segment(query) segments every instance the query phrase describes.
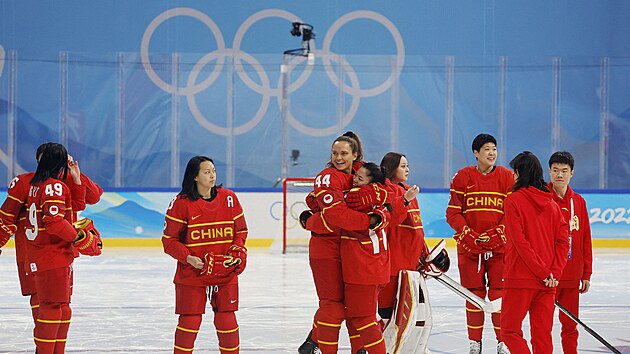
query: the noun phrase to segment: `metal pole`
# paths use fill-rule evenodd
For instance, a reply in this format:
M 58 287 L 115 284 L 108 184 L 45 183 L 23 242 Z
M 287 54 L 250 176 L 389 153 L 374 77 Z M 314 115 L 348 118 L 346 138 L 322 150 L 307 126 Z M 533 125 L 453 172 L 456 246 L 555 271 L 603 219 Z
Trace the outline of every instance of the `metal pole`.
M 289 61 L 290 55 L 285 53 L 283 56 L 283 62 L 280 69 L 282 86 L 281 95 L 281 123 L 282 145 L 282 151 L 281 158 L 282 160 L 281 177 L 282 181 L 288 177 L 288 116 L 290 107 L 289 104 L 288 89 L 289 75 Z
M 171 170 L 170 183 L 171 187 L 175 187 L 178 185 L 180 176 L 179 171 L 179 125 L 180 115 L 179 102 L 180 98 L 179 73 L 180 56 L 176 53 L 172 53 L 172 59 L 171 82 L 176 89 L 171 95 Z
M 447 56 L 445 65 L 446 67 L 446 112 L 445 119 L 446 123 L 445 136 L 445 147 L 446 145 L 445 154 L 444 179 L 444 187 L 448 188 L 450 185 L 450 180 L 452 175 L 453 143 L 453 124 L 454 116 L 453 118 L 454 94 L 454 63 L 455 59 L 454 56 Z
M 62 50 L 59 54 L 59 70 L 60 90 L 59 105 L 60 109 L 59 116 L 59 142 L 68 148 L 68 109 L 67 105 L 68 101 L 68 53 Z

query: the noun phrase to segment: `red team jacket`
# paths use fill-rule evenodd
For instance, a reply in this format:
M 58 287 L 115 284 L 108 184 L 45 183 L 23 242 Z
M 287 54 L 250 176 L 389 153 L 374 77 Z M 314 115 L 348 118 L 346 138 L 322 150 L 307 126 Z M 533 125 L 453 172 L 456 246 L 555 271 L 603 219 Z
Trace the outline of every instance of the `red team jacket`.
M 28 266 L 31 272 L 41 271 L 69 266 L 73 261 L 75 251 L 72 244 L 78 233 L 72 225 L 74 215 L 72 210 L 70 189 L 61 181 L 52 177 L 45 181 L 34 185 L 30 185 L 25 203 L 27 210 L 28 218 L 25 233 L 27 241 Z
M 390 253 L 391 271 L 392 276 L 397 275 L 400 270 L 415 270 L 419 265 L 419 258 L 425 258 L 428 254 L 424 237 L 424 231 L 418 202 L 417 198 L 412 199 L 406 207 L 404 204 L 404 193 L 411 187 L 406 184 L 393 184 L 387 180 L 387 186 L 393 195 L 393 210 L 389 225 L 386 230 Z M 403 212 L 396 212 L 401 209 Z
M 466 225 L 480 234 L 504 222 L 504 200 L 511 192 L 514 182 L 514 178 L 512 172 L 501 166 L 496 166 L 491 173 L 484 175 L 477 170 L 475 166 L 469 166 L 462 169 L 455 174 L 451 182 L 449 203 L 446 212 L 447 222 L 457 233 Z M 504 246 L 501 246 L 492 251 L 496 253 L 504 253 Z M 458 253 L 466 252 L 458 243 Z
M 552 189 L 552 184 L 550 182 L 548 187 L 552 192 L 553 199 L 561 208 L 562 214 L 569 225 L 569 254 L 567 263 L 564 269 L 558 286 L 562 288 L 579 288 L 581 280 L 590 280 L 592 272 L 592 244 L 591 233 L 588 210 L 584 199 L 581 195 L 576 193 L 568 186 L 564 198 L 559 197 Z
M 166 213 L 164 232 L 162 241 L 165 253 L 178 260 L 174 283 L 192 286 L 203 286 L 227 284 L 236 278 L 235 272 L 225 277 L 200 275 L 200 270 L 193 267 L 185 261 L 188 255 L 193 255 L 203 259 L 206 253 L 226 254 L 229 247 L 233 244 L 244 247 L 248 233 L 246 222 L 242 208 L 236 195 L 233 191 L 223 188 L 216 188 L 217 196 L 211 201 L 200 199 L 194 201 L 184 196 L 177 196 L 171 202 Z
M 568 225 L 563 217 L 559 206 L 553 202 L 551 193 L 544 192 L 533 187 L 522 188 L 508 196 L 505 202 L 507 244 L 506 245 L 504 276 L 504 288 L 545 288 L 543 281 L 552 273 L 557 279 L 561 279 L 562 271 L 567 262 L 568 242 Z

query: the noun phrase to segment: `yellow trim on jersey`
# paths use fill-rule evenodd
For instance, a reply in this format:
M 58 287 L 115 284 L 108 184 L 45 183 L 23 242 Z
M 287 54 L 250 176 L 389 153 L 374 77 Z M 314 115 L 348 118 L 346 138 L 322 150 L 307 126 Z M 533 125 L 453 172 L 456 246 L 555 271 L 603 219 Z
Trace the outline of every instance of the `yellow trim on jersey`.
M 8 194 L 8 198 L 12 199 L 20 203 L 21 204 L 25 203 L 24 202 L 24 201 L 18 199 L 18 198 L 11 196 L 13 195 Z
M 501 327 L 500 326 L 496 327 L 498 326 L 494 326 L 492 327 L 496 330 L 501 330 Z
M 376 322 L 372 322 L 362 327 L 356 329 L 359 331 L 363 330 L 371 326 L 376 325 Z
M 216 329 L 216 332 L 219 333 L 231 333 L 235 332 L 239 330 L 239 327 L 236 327 L 236 328 L 228 330 L 222 330 Z
M 315 194 L 315 197 L 317 197 L 323 193 L 325 193 L 329 190 L 326 189 L 324 189 L 319 192 Z
M 323 341 L 318 339 L 318 344 L 323 345 L 321 344 L 328 345 L 338 345 L 338 342 L 331 342 Z
M 380 343 L 385 339 L 383 338 L 382 338 L 377 341 L 369 344 L 364 344 L 364 347 L 367 348 L 374 346 Z
M 222 241 L 217 241 L 201 243 L 191 244 L 183 244 L 187 247 L 193 247 L 209 245 L 218 244 L 232 243 L 232 240 L 224 240 Z
M 479 326 L 475 326 L 467 325 L 468 328 L 475 329 L 483 329 L 483 325 Z
M 239 218 L 243 216 L 244 214 L 244 212 L 242 212 L 242 213 L 233 218 L 233 222 L 234 221 Z
M 220 350 L 225 351 L 232 351 L 236 350 L 240 348 L 240 345 L 235 346 L 237 347 L 229 348 L 219 346 Z
M 466 307 L 466 311 L 471 312 L 481 312 L 483 311 L 477 308 L 470 308 Z
M 320 217 L 322 221 L 324 226 L 329 232 L 333 232 L 333 231 L 328 225 L 325 220 L 325 218 L 324 218 L 322 213 L 320 213 Z
M 167 214 L 166 213 L 166 218 L 170 219 L 177 222 L 184 224 L 188 224 L 187 223 L 186 221 L 175 218 Z
M 36 341 L 48 343 L 53 343 L 57 341 L 56 339 L 43 339 L 36 337 L 34 337 L 35 342 Z
M 317 321 L 317 324 L 324 325 L 324 326 L 340 328 L 341 327 L 341 323 L 337 324 L 333 323 L 321 322 L 323 321 Z
M 194 350 L 194 346 L 193 348 L 185 348 L 175 345 L 174 344 L 174 348 L 175 348 L 182 351 L 187 351 L 192 352 Z
M 473 209 L 468 209 L 463 212 L 464 214 L 469 212 L 484 211 L 488 211 L 497 212 L 503 214 L 504 214 L 503 210 L 498 209 L 486 208 L 471 208 Z
M 200 330 L 196 330 L 185 328 L 180 326 L 176 326 L 176 329 L 179 330 L 186 332 L 193 333 L 198 333 L 199 331 Z
M 473 195 L 486 194 L 497 195 L 506 197 L 507 195 L 508 194 L 497 192 L 469 192 L 471 193 L 467 193 L 467 195 Z
M 52 203 L 52 202 L 65 204 L 65 201 L 63 200 L 54 200 L 50 199 L 52 200 L 45 200 L 42 205 L 46 203 Z
M 170 236 L 163 234 L 162 237 L 164 238 L 171 239 L 169 238 L 173 238 L 176 236 Z
M 236 234 L 243 233 L 248 233 L 248 229 L 244 229 L 246 230 L 237 231 Z
M 419 208 L 417 209 L 408 209 L 408 213 L 418 211 L 419 213 L 420 209 Z
M 460 209 L 461 211 L 462 207 L 460 206 L 454 205 L 450 205 L 450 203 L 447 207 L 447 208 L 451 208 Z
M 51 323 L 55 324 L 59 323 L 69 323 L 72 321 L 70 320 L 53 320 L 37 319 L 37 322 L 46 323 Z
M 361 336 L 357 334 L 358 335 L 353 335 L 349 336 L 349 339 L 353 339 L 358 338 Z
M 41 306 L 38 304 L 36 305 L 31 306 L 32 309 L 38 308 Z
M 458 194 L 462 194 L 462 195 L 466 193 L 463 191 L 459 191 L 454 189 L 450 189 L 450 192 L 453 192 Z
M 0 209 L 0 213 L 10 217 L 13 218 L 16 216 L 12 214 L 10 214 L 5 212 Z
M 224 224 L 233 224 L 233 221 L 217 221 L 219 222 L 215 222 L 196 224 L 192 224 L 188 225 L 189 228 L 205 226 L 219 225 Z

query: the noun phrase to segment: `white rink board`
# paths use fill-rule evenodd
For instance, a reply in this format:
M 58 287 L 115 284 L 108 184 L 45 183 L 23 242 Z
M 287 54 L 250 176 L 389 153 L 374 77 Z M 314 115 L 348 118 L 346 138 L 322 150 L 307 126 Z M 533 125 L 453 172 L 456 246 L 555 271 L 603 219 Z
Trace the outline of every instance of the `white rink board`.
M 176 317 L 173 313 L 174 297 L 172 278 L 176 262 L 157 248 L 129 249 L 106 249 L 103 255 L 97 258 L 81 257 L 75 261 L 75 282 L 72 306 L 73 316 L 67 346 L 67 353 L 171 353 Z M 262 251 L 250 255 L 247 269 L 241 277 L 240 309 L 237 314 L 241 332 L 241 351 L 245 353 L 294 353 L 309 330 L 317 302 L 306 254 L 275 255 Z M 619 250 L 610 251 L 597 249 L 591 291 L 582 298 L 581 319 L 624 353 L 630 353 L 630 299 L 627 294 L 630 287 L 630 258 L 627 251 Z M 32 322 L 27 298 L 20 296 L 13 249 L 6 249 L 0 257 L 0 296 L 3 300 L 0 306 L 0 353 L 32 353 L 34 349 L 32 338 Z M 428 281 L 435 322 L 428 346 L 433 353 L 463 353 L 467 347 L 464 301 L 436 282 Z M 210 313 L 205 316 L 194 353 L 219 353 Z M 607 353 L 606 349 L 587 333 L 581 329 L 579 353 Z M 496 353 L 494 336 L 490 327 L 486 325 L 484 353 Z M 347 336 L 342 328 L 341 353 L 350 353 Z M 554 326 L 555 351 L 560 354 L 559 326 Z M 448 274 L 458 280 L 456 260 L 452 259 L 451 269 Z M 530 333 L 527 321 L 523 333 Z

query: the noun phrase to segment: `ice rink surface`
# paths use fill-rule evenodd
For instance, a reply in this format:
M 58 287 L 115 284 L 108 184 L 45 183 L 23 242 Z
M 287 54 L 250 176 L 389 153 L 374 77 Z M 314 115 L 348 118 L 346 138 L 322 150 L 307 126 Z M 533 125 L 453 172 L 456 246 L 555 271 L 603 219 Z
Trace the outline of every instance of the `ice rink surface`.
M 106 248 L 102 256 L 92 258 L 82 256 L 74 262 L 75 275 L 74 292 L 72 300 L 73 315 L 67 345 L 67 353 L 172 353 L 173 337 L 177 319 L 174 313 L 174 288 L 172 281 L 176 262 L 157 248 L 129 249 Z M 265 250 L 251 250 L 247 267 L 240 279 L 240 309 L 237 313 L 241 337 L 241 352 L 266 354 L 277 353 L 295 353 L 309 330 L 317 301 L 306 254 L 270 254 Z M 596 249 L 591 290 L 581 298 L 581 319 L 623 353 L 630 353 L 630 250 L 604 250 Z M 0 259 L 0 353 L 33 353 L 32 322 L 28 299 L 20 295 L 13 249 L 5 249 Z M 464 301 L 437 282 L 429 279 L 428 284 L 433 311 L 434 325 L 429 343 L 432 353 L 466 353 L 468 344 L 466 334 Z M 219 353 L 216 337 L 211 321 L 212 313 L 208 311 L 197 339 L 195 353 Z M 608 349 L 580 328 L 579 353 L 608 353 Z M 496 342 L 490 325 L 490 317 L 486 316 L 483 353 L 496 353 Z M 350 353 L 345 327 L 340 340 L 340 353 Z M 556 317 L 554 329 L 555 352 L 560 354 L 559 325 Z M 447 275 L 458 280 L 456 260 L 452 257 L 452 266 Z M 524 333 L 529 334 L 529 326 L 527 318 L 524 324 Z

